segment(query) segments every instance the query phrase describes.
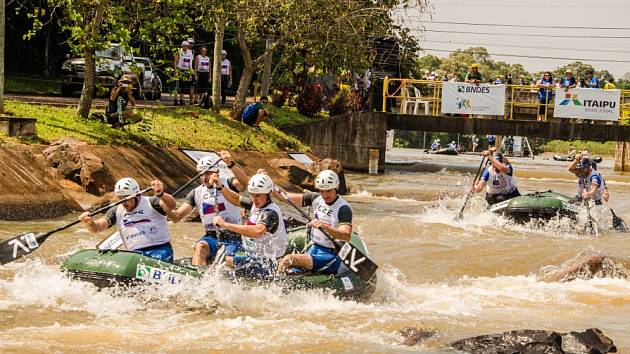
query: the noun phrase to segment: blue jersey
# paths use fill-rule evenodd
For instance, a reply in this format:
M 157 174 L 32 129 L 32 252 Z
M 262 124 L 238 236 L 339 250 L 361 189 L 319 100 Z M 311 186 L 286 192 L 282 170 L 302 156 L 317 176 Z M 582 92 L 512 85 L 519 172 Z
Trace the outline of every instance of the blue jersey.
M 576 82 L 576 80 L 573 76 L 570 78 L 563 77 L 560 82 L 560 86 L 562 87 L 566 87 L 575 86 Z
M 263 104 L 261 102 L 257 102 L 247 105 L 243 111 L 242 116 L 243 118 L 248 117 L 253 113 L 258 111 L 259 109 L 263 108 Z
M 553 96 L 553 81 L 552 79 L 548 80 L 542 79 L 541 82 L 542 87 L 539 90 L 539 101 L 542 103 L 546 103 L 550 102 Z

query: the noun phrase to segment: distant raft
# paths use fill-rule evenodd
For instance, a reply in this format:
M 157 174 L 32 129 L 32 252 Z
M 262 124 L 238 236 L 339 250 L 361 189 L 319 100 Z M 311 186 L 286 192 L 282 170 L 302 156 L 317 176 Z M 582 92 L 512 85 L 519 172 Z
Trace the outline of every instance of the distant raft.
M 564 156 L 556 155 L 552 158 L 556 161 L 570 161 L 574 160 L 574 157 L 568 156 Z M 591 158 L 591 162 L 592 161 L 596 163 L 601 163 L 602 161 L 602 157 L 599 156 Z
M 155 283 L 167 285 L 180 283 L 186 278 L 202 278 L 206 271 L 207 267 L 196 267 L 190 265 L 190 258 L 179 260 L 172 264 L 167 263 L 132 252 L 119 250 L 107 251 L 92 249 L 80 251 L 72 255 L 63 263 L 62 268 L 69 277 L 91 283 L 101 288 L 122 285 L 127 286 L 145 283 Z M 286 289 L 323 289 L 332 291 L 338 297 L 358 300 L 367 298 L 375 292 L 376 276 L 372 278 L 370 282 L 365 282 L 349 269 L 342 265 L 337 273 L 332 275 L 307 272 L 301 272 L 274 280 Z M 287 249 L 287 253 L 299 252 L 304 249 L 306 238 L 306 227 L 289 228 L 289 245 Z M 355 233 L 352 237 L 351 242 L 355 247 L 367 254 L 367 248 L 361 238 Z
M 549 190 L 549 191 L 530 193 L 501 202 L 495 204 L 489 207 L 489 210 L 519 222 L 526 222 L 532 219 L 539 219 L 548 220 L 558 216 L 563 217 L 576 218 L 579 211 L 578 207 L 570 203 L 571 198 L 567 196 Z

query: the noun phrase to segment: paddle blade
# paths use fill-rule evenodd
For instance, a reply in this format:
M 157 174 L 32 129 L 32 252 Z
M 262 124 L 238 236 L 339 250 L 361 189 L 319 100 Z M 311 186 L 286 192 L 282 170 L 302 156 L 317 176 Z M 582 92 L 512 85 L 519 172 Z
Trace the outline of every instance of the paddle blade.
M 617 231 L 623 232 L 627 232 L 628 230 L 628 228 L 624 221 L 619 217 L 616 215 L 612 209 L 610 209 L 613 216 L 613 228 Z
M 372 261 L 358 249 L 349 243 L 345 243 L 339 251 L 338 255 L 342 262 L 360 277 L 363 281 L 370 281 L 378 268 L 378 265 Z
M 25 233 L 4 241 L 0 243 L 0 265 L 6 264 L 23 257 L 29 254 L 37 249 L 41 243 L 43 243 L 48 235 L 44 234 Z

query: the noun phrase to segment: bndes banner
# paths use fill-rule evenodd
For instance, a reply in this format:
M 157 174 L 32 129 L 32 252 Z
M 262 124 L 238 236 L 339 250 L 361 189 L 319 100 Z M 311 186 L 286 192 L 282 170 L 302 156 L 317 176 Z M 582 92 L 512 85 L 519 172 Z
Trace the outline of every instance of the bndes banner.
M 573 88 L 566 91 L 560 87 L 556 92 L 554 108 L 554 117 L 565 118 L 579 118 L 593 120 L 605 120 L 618 121 L 620 114 L 620 90 L 610 90 L 583 88 Z
M 455 114 L 459 113 L 464 114 L 495 115 L 504 115 L 505 95 L 505 85 L 499 85 L 481 84 L 477 85 L 465 83 L 456 83 L 444 82 L 443 85 L 441 107 L 441 113 L 448 113 Z

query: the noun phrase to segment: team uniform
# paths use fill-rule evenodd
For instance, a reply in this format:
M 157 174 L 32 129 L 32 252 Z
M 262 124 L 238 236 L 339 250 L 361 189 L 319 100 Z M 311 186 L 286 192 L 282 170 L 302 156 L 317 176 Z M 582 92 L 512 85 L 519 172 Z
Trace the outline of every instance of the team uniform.
M 177 69 L 179 74 L 178 87 L 178 93 L 189 93 L 193 80 L 193 68 L 192 68 L 194 56 L 192 50 L 189 49 L 185 51 L 179 49 L 179 59 L 177 65 Z
M 123 242 L 127 250 L 136 252 L 146 256 L 170 263 L 173 261 L 173 250 L 169 230 L 168 230 L 166 213 L 160 205 L 160 199 L 157 197 L 150 197 L 140 196 L 138 199 L 138 204 L 134 210 L 128 211 L 121 205 L 116 206 L 109 209 L 105 216 L 108 223 L 108 227 L 115 225 L 121 236 Z
M 509 169 L 509 173 L 496 172 L 493 166 L 489 166 L 482 174 L 481 179 L 486 182 L 487 189 L 486 196 L 486 201 L 491 205 L 516 197 L 520 195 L 515 183 L 515 179 L 513 175 L 513 168 L 511 164 L 508 164 Z
M 196 93 L 200 94 L 207 93 L 209 89 L 210 67 L 210 58 L 207 56 L 197 55 L 197 82 Z
M 250 210 L 250 215 L 246 223 L 248 225 L 255 225 L 262 224 L 266 226 L 267 231 L 265 235 L 257 239 L 243 236 L 243 248 L 246 252 L 245 256 L 240 255 L 233 258 L 237 276 L 244 276 L 255 277 L 263 279 L 269 279 L 273 278 L 277 267 L 277 259 L 285 254 L 288 241 L 288 237 L 282 213 L 279 207 L 270 200 L 265 205 L 260 208 L 255 207 L 251 199 L 245 197 L 241 197 L 240 203 L 242 207 Z
M 221 62 L 221 89 L 222 103 L 226 103 L 227 91 L 228 87 L 230 83 L 231 61 L 227 59 L 222 59 Z
M 206 233 L 197 242 L 206 242 L 211 250 L 206 262 L 211 263 L 221 244 L 225 247 L 226 256 L 233 256 L 242 248 L 241 238 L 238 234 L 225 230 L 220 230 L 217 234 L 217 228 L 212 222 L 214 217 L 218 215 L 222 216 L 228 223 L 241 224 L 240 208 L 232 204 L 225 199 L 221 192 L 214 187 L 209 188 L 204 185 L 202 185 L 189 192 L 184 202 L 197 208 Z M 224 186 L 238 192 L 232 183 L 232 178 L 228 179 L 221 177 L 221 181 Z
M 336 227 L 343 225 L 352 225 L 352 209 L 345 199 L 338 195 L 332 204 L 327 204 L 321 196 L 317 193 L 306 193 L 302 195 L 303 206 L 312 206 L 314 212 L 315 218 Z M 311 228 L 310 238 L 314 245 L 306 252 L 311 256 L 313 263 L 313 271 L 331 274 L 336 274 L 341 265 L 341 261 L 337 255 L 332 241 L 318 229 Z
M 602 176 L 598 171 L 592 170 L 586 178 L 580 178 L 578 182 L 578 192 L 576 198 L 578 202 L 582 201 L 582 192 L 590 191 L 591 188 L 594 184 L 598 186 L 595 191 L 591 198 L 592 198 L 596 205 L 602 204 L 602 200 L 603 196 L 606 186 Z

